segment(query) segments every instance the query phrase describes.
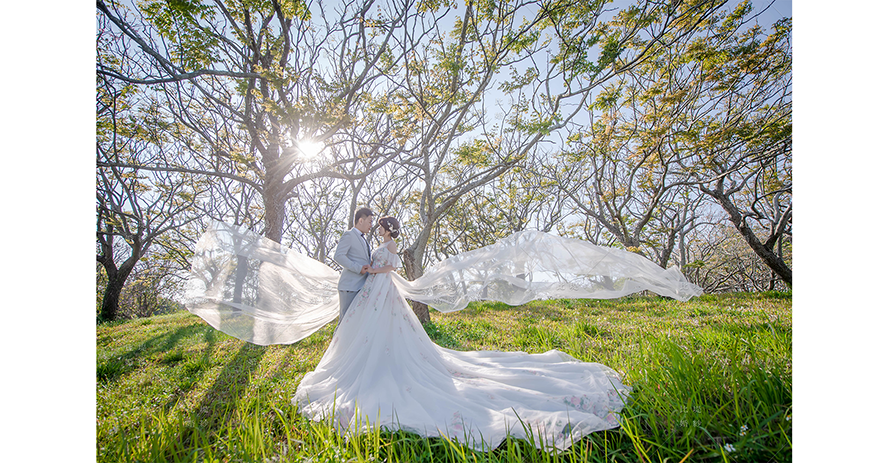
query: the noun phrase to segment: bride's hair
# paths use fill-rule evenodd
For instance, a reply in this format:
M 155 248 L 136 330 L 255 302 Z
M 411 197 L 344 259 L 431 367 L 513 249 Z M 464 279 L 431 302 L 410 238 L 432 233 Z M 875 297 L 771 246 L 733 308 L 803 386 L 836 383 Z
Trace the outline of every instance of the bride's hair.
M 378 223 L 382 228 L 390 233 L 392 238 L 398 238 L 400 231 L 400 225 L 397 219 L 389 216 L 379 219 Z

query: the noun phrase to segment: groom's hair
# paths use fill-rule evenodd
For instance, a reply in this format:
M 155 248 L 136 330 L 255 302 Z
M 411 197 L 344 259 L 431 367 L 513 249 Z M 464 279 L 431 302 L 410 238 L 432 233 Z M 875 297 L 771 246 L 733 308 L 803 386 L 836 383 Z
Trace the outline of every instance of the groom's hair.
M 360 208 L 355 214 L 354 221 L 355 225 L 360 219 L 365 217 L 374 216 L 374 214 L 371 209 L 367 208 Z

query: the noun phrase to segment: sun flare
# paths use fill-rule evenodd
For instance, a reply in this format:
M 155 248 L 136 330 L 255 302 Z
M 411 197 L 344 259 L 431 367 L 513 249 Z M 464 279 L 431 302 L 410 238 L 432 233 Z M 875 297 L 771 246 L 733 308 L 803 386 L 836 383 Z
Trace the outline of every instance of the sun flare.
M 298 147 L 303 156 L 308 159 L 314 159 L 321 153 L 325 146 L 324 143 L 308 140 L 305 140 L 298 142 Z

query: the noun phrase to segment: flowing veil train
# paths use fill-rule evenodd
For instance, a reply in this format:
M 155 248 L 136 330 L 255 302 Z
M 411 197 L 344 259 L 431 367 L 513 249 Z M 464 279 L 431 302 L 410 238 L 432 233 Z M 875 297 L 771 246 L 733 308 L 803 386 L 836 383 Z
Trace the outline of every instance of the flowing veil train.
M 616 298 L 644 290 L 683 301 L 702 294 L 702 289 L 688 282 L 676 266 L 665 270 L 642 256 L 619 249 L 597 246 L 587 242 L 536 231 L 520 231 L 489 246 L 453 256 L 431 267 L 416 281 L 408 281 L 393 273 L 395 283 L 405 298 L 425 303 L 442 312 L 460 311 L 471 301 L 487 300 L 519 305 L 532 300 L 560 298 Z M 301 340 L 337 318 L 339 311 L 337 285 L 339 272 L 296 251 L 249 231 L 214 220 L 196 244 L 186 296 L 187 309 L 217 329 L 239 339 L 258 345 L 288 344 Z
M 456 311 L 477 300 L 494 300 L 516 305 L 535 299 L 564 298 L 615 298 L 645 289 L 684 301 L 702 291 L 688 282 L 676 268 L 665 270 L 639 255 L 539 232 L 523 231 L 512 235 L 492 245 L 449 258 L 430 268 L 423 277 L 409 283 L 394 273 L 371 274 L 338 326 L 318 366 L 301 379 L 291 403 L 312 420 L 329 420 L 344 434 L 385 428 L 405 430 L 427 437 L 446 436 L 478 450 L 492 450 L 510 434 L 548 450 L 563 450 L 589 433 L 619 426 L 619 413 L 631 391 L 616 371 L 602 364 L 581 361 L 555 349 L 542 353 L 449 350 L 433 343 L 404 298 L 422 301 L 441 311 Z M 240 339 L 260 345 L 292 343 L 309 335 L 338 316 L 337 271 L 268 239 L 217 221 L 200 237 L 194 257 L 187 307 L 216 328 Z M 382 245 L 372 253 L 372 268 L 400 267 L 400 258 Z

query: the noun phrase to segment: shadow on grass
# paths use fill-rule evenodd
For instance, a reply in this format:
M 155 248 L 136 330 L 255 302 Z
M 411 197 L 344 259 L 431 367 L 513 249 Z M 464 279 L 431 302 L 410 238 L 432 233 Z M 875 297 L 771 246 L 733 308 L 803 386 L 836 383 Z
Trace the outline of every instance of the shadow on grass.
M 287 349 L 283 359 L 278 362 L 273 372 L 270 376 L 273 378 L 282 378 L 289 383 L 302 373 L 304 373 L 303 369 L 307 370 L 316 366 L 316 363 L 312 363 L 307 369 L 305 365 L 299 364 L 294 364 L 293 359 L 295 355 L 295 350 L 291 349 Z
M 244 343 L 230 359 L 219 373 L 198 404 L 191 409 L 185 410 L 185 416 L 174 417 L 170 412 L 182 397 L 177 393 L 163 405 L 164 412 L 160 413 L 161 421 L 150 423 L 151 428 L 144 428 L 140 431 L 151 443 L 146 456 L 148 461 L 197 461 L 202 448 L 215 436 L 223 435 L 227 424 L 237 419 L 238 409 L 238 403 L 247 393 L 253 373 L 259 365 L 263 356 L 267 351 L 267 347 Z M 207 335 L 208 344 L 200 361 L 209 361 L 215 342 L 215 336 Z M 154 428 L 164 437 L 159 439 L 150 439 Z
M 762 336 L 788 340 L 791 341 L 792 335 L 792 327 L 779 323 L 763 322 L 748 324 L 731 320 L 722 320 L 716 319 L 707 321 L 707 328 L 736 338 L 744 338 L 755 339 Z
M 206 344 L 202 351 L 200 356 L 189 357 L 179 371 L 177 386 L 183 395 L 189 391 L 204 377 L 206 373 L 213 365 L 212 355 L 220 332 L 215 330 L 207 330 L 204 334 L 204 340 Z M 177 395 L 167 401 L 164 408 L 168 411 L 174 406 Z M 183 354 L 183 358 L 186 358 Z
M 792 300 L 792 291 L 763 291 L 761 292 L 742 292 L 720 293 L 705 293 L 691 300 L 697 300 L 703 302 L 729 302 L 735 300 L 745 301 L 756 300 Z
M 112 382 L 137 367 L 137 360 L 158 353 L 165 353 L 177 346 L 182 339 L 193 335 L 203 330 L 213 330 L 210 326 L 196 324 L 178 328 L 174 332 L 160 334 L 143 342 L 135 348 L 120 355 L 112 357 L 97 365 L 96 373 L 98 381 Z
M 262 358 L 267 351 L 267 347 L 244 343 L 238 351 L 217 375 L 213 384 L 208 388 L 200 402 L 192 411 L 199 420 L 205 431 L 217 431 L 229 418 L 233 409 L 233 405 L 249 386 L 252 374 L 258 367 Z

